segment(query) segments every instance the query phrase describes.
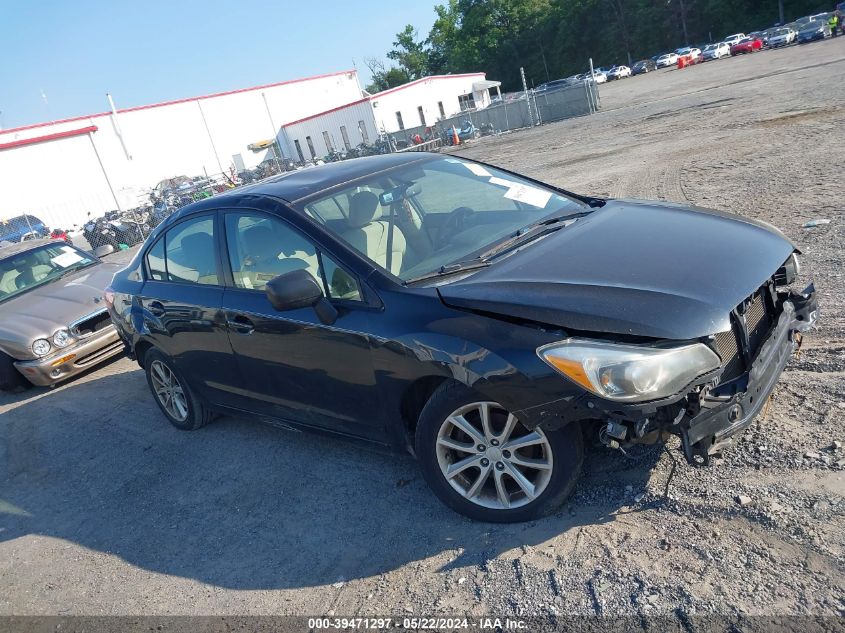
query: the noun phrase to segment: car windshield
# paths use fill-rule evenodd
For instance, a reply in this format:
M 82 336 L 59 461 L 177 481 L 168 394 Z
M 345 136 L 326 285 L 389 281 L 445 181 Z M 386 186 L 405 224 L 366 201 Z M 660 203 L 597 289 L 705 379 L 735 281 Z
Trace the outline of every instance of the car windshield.
M 35 288 L 52 282 L 67 274 L 97 263 L 96 259 L 77 248 L 61 243 L 54 243 L 10 256 L 0 260 L 0 303 Z
M 337 189 L 326 195 L 312 197 L 301 202 L 300 210 L 324 225 L 326 229 L 382 268 L 407 281 L 444 270 L 457 262 L 466 262 L 501 242 L 518 235 L 522 229 L 551 218 L 589 212 L 591 208 L 584 202 L 542 185 L 492 167 L 453 157 L 438 157 L 427 161 L 404 166 L 355 181 L 352 185 Z

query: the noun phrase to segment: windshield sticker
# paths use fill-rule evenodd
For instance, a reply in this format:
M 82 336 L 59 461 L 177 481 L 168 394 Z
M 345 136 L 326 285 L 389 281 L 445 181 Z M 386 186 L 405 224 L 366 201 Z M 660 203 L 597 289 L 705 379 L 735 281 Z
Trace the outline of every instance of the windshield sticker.
M 83 257 L 75 251 L 69 250 L 71 251 L 66 251 L 56 257 L 50 258 L 53 264 L 62 268 L 66 268 L 79 262 L 83 261 Z
M 463 163 L 464 166 L 470 171 L 477 176 L 484 177 L 492 178 L 492 175 L 484 166 L 473 163 Z
M 514 184 L 504 195 L 504 197 L 536 207 L 540 208 L 544 208 L 551 198 L 552 192 L 520 184 Z
M 489 180 L 490 184 L 498 185 L 510 188 L 518 186 L 518 183 L 512 181 L 497 177 L 493 177 L 491 176 Z

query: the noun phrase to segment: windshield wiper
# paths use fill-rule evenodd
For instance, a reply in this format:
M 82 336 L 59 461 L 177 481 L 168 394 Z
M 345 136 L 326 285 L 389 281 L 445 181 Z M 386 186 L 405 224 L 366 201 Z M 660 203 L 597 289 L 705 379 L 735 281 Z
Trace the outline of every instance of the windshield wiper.
M 457 262 L 441 266 L 440 268 L 425 274 L 405 280 L 405 285 L 425 280 L 446 276 L 457 273 L 487 267 L 490 263 L 477 258 L 462 262 Z
M 444 265 L 438 269 L 404 281 L 406 285 L 416 282 L 481 268 L 489 266 L 492 258 L 504 252 L 523 245 L 546 234 L 565 227 L 571 221 L 590 214 L 593 210 L 587 210 L 581 212 L 549 217 L 520 229 L 515 234 L 471 259 Z
M 593 211 L 585 211 L 577 213 L 548 218 L 522 228 L 512 236 L 502 241 L 479 255 L 479 260 L 486 261 L 506 251 L 516 248 L 547 234 L 565 227 L 571 221 L 589 214 Z

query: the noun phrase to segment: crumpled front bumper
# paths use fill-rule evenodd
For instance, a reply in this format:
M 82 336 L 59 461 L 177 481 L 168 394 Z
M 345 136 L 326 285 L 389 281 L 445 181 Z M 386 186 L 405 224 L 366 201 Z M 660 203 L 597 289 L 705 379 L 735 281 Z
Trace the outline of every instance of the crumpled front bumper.
M 727 399 L 705 407 L 694 417 L 682 420 L 680 424 L 681 437 L 686 458 L 693 463 L 709 461 L 709 454 L 723 445 L 734 435 L 747 428 L 766 403 L 791 355 L 800 347 L 801 334 L 814 324 L 818 316 L 818 305 L 814 287 L 811 285 L 801 293 L 791 293 L 790 298 L 783 302 L 783 310 L 746 374 L 748 388 Z
M 36 386 L 50 386 L 80 373 L 95 365 L 123 352 L 123 344 L 112 324 L 102 330 L 46 357 L 34 360 L 20 361 L 13 363 L 20 373 Z

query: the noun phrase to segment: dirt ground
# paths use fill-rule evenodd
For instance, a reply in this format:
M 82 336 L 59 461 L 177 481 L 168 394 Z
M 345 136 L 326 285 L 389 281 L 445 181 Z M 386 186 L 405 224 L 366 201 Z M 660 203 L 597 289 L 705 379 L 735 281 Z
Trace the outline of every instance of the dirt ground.
M 508 526 L 473 523 L 448 511 L 429 493 L 411 457 L 389 455 L 333 438 L 278 430 L 247 419 L 223 418 L 198 433 L 178 432 L 159 415 L 138 367 L 123 358 L 60 388 L 0 398 L 0 614 L 217 614 L 458 615 L 667 614 L 682 621 L 694 614 L 845 615 L 845 447 L 845 282 L 843 278 L 843 169 L 845 158 L 845 38 L 630 78 L 601 87 L 602 113 L 473 143 L 460 153 L 521 171 L 583 193 L 689 202 L 763 219 L 781 228 L 804 251 L 804 275 L 813 276 L 823 303 L 823 317 L 783 376 L 768 410 L 714 466 L 697 470 L 679 462 L 671 482 L 672 455 L 649 448 L 628 456 L 602 449 L 591 452 L 575 495 L 557 515 L 532 523 Z M 831 223 L 811 230 L 801 225 L 819 217 Z

